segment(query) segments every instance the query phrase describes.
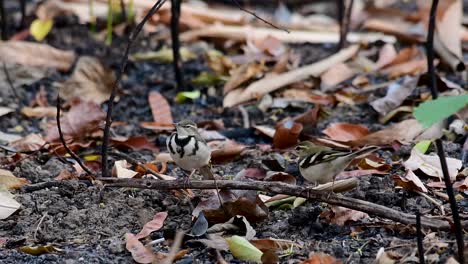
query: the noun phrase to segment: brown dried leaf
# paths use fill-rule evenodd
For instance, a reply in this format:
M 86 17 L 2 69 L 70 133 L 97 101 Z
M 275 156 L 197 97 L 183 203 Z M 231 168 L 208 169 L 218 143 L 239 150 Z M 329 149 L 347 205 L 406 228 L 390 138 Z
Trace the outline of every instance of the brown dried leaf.
M 287 148 L 296 145 L 301 132 L 304 126 L 300 123 L 295 122 L 291 119 L 288 120 L 278 125 L 275 132 L 273 139 L 273 146 L 276 148 Z
M 100 122 L 104 120 L 106 115 L 101 109 L 100 106 L 93 102 L 87 102 L 80 100 L 73 102 L 69 112 L 65 114 L 61 117 L 61 126 L 64 138 L 66 139 L 70 138 L 77 139 L 81 138 L 94 132 L 98 129 Z M 47 135 L 46 140 L 50 142 L 54 141 L 59 139 L 59 135 L 56 122 L 51 122 L 47 131 Z
M 419 178 L 413 171 L 409 170 L 408 170 L 407 174 L 403 176 L 399 175 L 393 175 L 392 177 L 396 184 L 397 185 L 406 189 L 410 191 L 418 191 L 426 193 L 429 191 L 427 189 Z
M 68 100 L 72 98 L 77 97 L 85 101 L 91 101 L 100 104 L 105 101 L 108 100 L 113 86 L 115 82 L 115 76 L 113 71 L 96 58 L 88 56 L 83 56 L 79 58 L 73 73 L 69 79 L 64 82 L 55 84 L 60 88 L 60 95 L 63 99 Z
M 321 214 L 321 217 L 325 217 L 326 218 L 333 224 L 339 225 L 342 226 L 348 221 L 352 221 L 354 222 L 369 217 L 368 214 L 358 211 L 338 206 L 332 206 L 330 210 Z
M 7 170 L 1 169 L 0 170 L 0 188 L 13 189 L 18 189 L 30 183 L 27 179 L 21 178 L 16 177 L 13 173 Z
M 362 125 L 353 124 L 345 123 L 333 123 L 330 126 L 321 132 L 325 134 L 329 137 L 334 140 L 347 142 L 345 141 L 350 141 L 359 139 L 369 134 L 369 132 L 368 128 Z
M 21 152 L 29 152 L 36 151 L 42 148 L 46 143 L 46 142 L 40 134 L 37 134 L 33 133 L 28 135 L 27 136 L 11 142 L 10 141 L 9 146 L 14 148 L 16 151 Z
M 393 66 L 388 67 L 383 70 L 382 71 L 383 74 L 387 74 L 390 78 L 396 78 L 405 75 L 416 75 L 427 71 L 427 60 L 425 59 L 416 59 L 410 61 Z
M 211 154 L 211 161 L 215 164 L 225 162 L 232 159 L 241 154 L 241 152 L 247 147 L 244 145 L 236 142 L 232 140 L 226 140 L 224 141 L 212 141 L 208 143 L 212 151 Z
M 151 108 L 152 113 L 154 122 L 160 125 L 160 126 L 173 127 L 173 123 L 174 123 L 172 115 L 170 106 L 168 102 L 159 92 L 151 91 L 148 96 L 148 101 Z
M 138 263 L 152 263 L 155 259 L 156 257 L 154 253 L 148 248 L 143 245 L 134 234 L 128 233 L 125 234 L 126 240 L 126 249 L 132 254 L 132 258 Z
M 141 231 L 135 236 L 136 239 L 140 239 L 148 236 L 149 234 L 162 228 L 163 225 L 166 218 L 167 218 L 168 214 L 167 212 L 158 212 L 151 221 L 147 222 L 143 227 Z
M 61 50 L 54 48 L 46 44 L 42 44 L 22 41 L 8 41 L 0 43 L 0 56 L 2 60 L 8 63 L 15 63 L 30 66 L 39 66 L 59 69 L 57 70 L 68 71 L 74 61 L 76 56 L 74 52 Z
M 336 86 L 342 82 L 352 77 L 355 73 L 352 69 L 345 64 L 341 62 L 331 67 L 321 75 L 321 90 L 325 92 L 336 90 Z

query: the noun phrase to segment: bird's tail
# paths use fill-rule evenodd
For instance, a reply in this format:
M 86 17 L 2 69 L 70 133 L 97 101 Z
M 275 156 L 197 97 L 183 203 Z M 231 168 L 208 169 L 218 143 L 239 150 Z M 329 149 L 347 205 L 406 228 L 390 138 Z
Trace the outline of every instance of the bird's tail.
M 369 147 L 365 147 L 360 150 L 356 151 L 357 152 L 352 153 L 353 159 L 360 158 L 362 158 L 379 149 L 380 149 L 380 147 L 374 146 L 367 146 Z

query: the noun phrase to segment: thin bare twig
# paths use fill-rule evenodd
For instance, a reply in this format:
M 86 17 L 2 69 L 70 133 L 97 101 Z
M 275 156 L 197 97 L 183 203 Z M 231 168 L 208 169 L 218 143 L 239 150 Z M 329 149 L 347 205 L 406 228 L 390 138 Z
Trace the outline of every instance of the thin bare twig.
M 127 44 L 126 48 L 122 57 L 120 65 L 120 69 L 117 73 L 116 80 L 112 88 L 110 97 L 108 102 L 108 106 L 104 131 L 103 140 L 101 151 L 102 165 L 102 177 L 110 177 L 107 157 L 108 159 L 108 150 L 110 135 L 110 128 L 112 121 L 112 114 L 113 110 L 114 102 L 119 86 L 121 80 L 127 64 L 129 51 L 132 45 L 143 26 L 152 15 L 164 4 L 165 0 L 158 0 L 154 5 L 148 12 L 143 19 L 135 28 L 130 35 Z
M 345 42 L 343 31 L 344 31 L 344 27 L 345 7 L 345 0 L 336 0 L 337 16 L 337 18 L 339 26 L 339 31 L 340 35 L 339 42 L 337 47 L 338 51 L 342 49 L 343 49 Z
M 411 225 L 416 225 L 416 216 L 412 214 L 402 212 L 384 206 L 361 200 L 347 197 L 324 191 L 315 190 L 309 187 L 287 184 L 279 182 L 247 181 L 231 181 L 227 180 L 217 181 L 217 185 L 212 181 L 199 181 L 193 180 L 188 183 L 177 181 L 165 181 L 150 179 L 131 179 L 109 178 L 98 178 L 105 183 L 105 187 L 124 187 L 148 189 L 164 190 L 183 189 L 187 188 L 194 189 L 215 189 L 216 185 L 220 189 L 228 189 L 253 190 L 296 196 L 345 207 L 388 219 L 401 223 Z M 434 218 L 422 217 L 421 222 L 422 226 L 434 230 L 450 230 L 451 226 L 448 221 Z
M 421 223 L 421 219 L 420 212 L 417 212 L 416 215 L 416 225 L 417 237 L 417 241 L 419 260 L 420 260 L 419 263 L 421 264 L 425 264 L 424 253 L 423 241 L 423 237 Z
M 127 16 L 126 7 L 124 1 L 125 0 L 120 0 L 121 14 L 122 21 L 125 21 L 123 22 L 127 21 Z
M 234 2 L 239 9 L 251 15 L 268 25 L 274 28 L 285 31 L 285 32 L 290 33 L 290 31 L 284 28 L 279 27 L 268 21 L 260 17 L 254 12 L 248 10 L 242 7 L 242 5 L 236 0 L 232 0 L 232 2 Z
M 12 80 L 6 65 L 5 61 L 2 61 L 3 66 L 3 70 L 8 84 L 19 106 L 20 100 L 20 98 L 14 86 L 14 84 Z
M 20 24 L 21 28 L 27 27 L 26 26 L 26 0 L 20 0 L 20 4 L 21 16 Z
M 183 79 L 183 75 L 181 67 L 180 48 L 179 29 L 179 25 L 181 9 L 181 0 L 171 0 L 171 21 L 170 25 L 171 29 L 172 49 L 173 53 L 173 66 L 174 72 L 177 88 L 178 91 L 184 88 Z
M 458 259 L 459 263 L 464 263 L 464 249 L 463 232 L 455 197 L 454 192 L 449 173 L 442 142 L 439 137 L 435 142 L 437 153 L 439 157 L 443 174 L 452 214 L 454 225 L 454 229 L 457 243 L 458 253 Z M 438 0 L 433 0 L 430 11 L 429 24 L 426 45 L 428 72 L 430 79 L 430 83 L 429 87 L 434 101 L 438 96 L 437 84 L 434 63 L 434 37 L 436 18 L 435 20 L 438 3 Z
M 247 129 L 250 128 L 250 121 L 248 112 L 245 108 L 245 107 L 241 105 L 239 106 L 238 107 L 238 108 L 242 116 L 243 120 L 243 127 Z
M 61 101 L 59 93 L 57 95 L 57 100 L 56 107 L 57 111 L 56 118 L 57 126 L 60 140 L 67 153 L 73 158 L 86 173 L 90 175 L 95 176 L 95 174 L 81 161 L 80 157 L 73 152 L 68 146 L 64 138 L 61 127 L 60 118 L 60 109 Z
M 181 244 L 182 244 L 185 233 L 186 232 L 181 231 L 177 231 L 170 251 L 168 255 L 164 260 L 163 263 L 166 264 L 172 264 L 175 259 L 176 255 L 180 249 Z

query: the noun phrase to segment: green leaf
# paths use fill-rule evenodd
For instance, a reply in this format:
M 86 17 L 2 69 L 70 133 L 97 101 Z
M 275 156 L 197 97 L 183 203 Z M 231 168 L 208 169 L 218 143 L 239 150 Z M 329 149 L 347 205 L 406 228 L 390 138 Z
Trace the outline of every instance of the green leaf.
M 223 79 L 219 76 L 218 75 L 206 72 L 201 72 L 198 76 L 193 79 L 192 82 L 193 83 L 197 85 L 201 85 L 210 86 L 215 85 L 219 83 L 223 82 Z
M 175 101 L 178 103 L 182 103 L 186 101 L 188 99 L 193 99 L 191 100 L 197 99 L 199 98 L 201 94 L 199 90 L 197 90 L 193 91 L 179 92 L 176 96 Z
M 50 19 L 43 21 L 39 19 L 36 19 L 31 23 L 30 28 L 30 32 L 36 41 L 42 41 L 47 35 L 51 30 L 53 26 L 53 21 L 54 20 Z
M 426 128 L 427 128 L 449 116 L 455 113 L 462 108 L 468 104 L 468 94 L 463 95 L 446 97 L 440 97 L 435 100 L 425 102 L 416 107 L 413 114 L 418 121 Z
M 424 140 L 419 142 L 413 147 L 416 149 L 422 153 L 422 154 L 426 153 L 431 144 L 431 141 L 429 140 Z
M 167 63 L 173 62 L 173 50 L 167 47 L 162 47 L 160 50 L 156 51 L 144 52 L 136 53 L 130 56 L 131 59 L 135 61 L 144 61 L 149 60 Z M 198 56 L 195 54 L 187 48 L 186 47 L 182 47 L 179 52 L 180 52 L 181 60 L 184 62 L 189 60 L 194 59 Z
M 243 237 L 237 236 L 233 236 L 229 238 L 225 238 L 229 246 L 229 249 L 234 257 L 240 260 L 257 262 L 261 262 L 261 258 L 263 253 L 246 239 Z

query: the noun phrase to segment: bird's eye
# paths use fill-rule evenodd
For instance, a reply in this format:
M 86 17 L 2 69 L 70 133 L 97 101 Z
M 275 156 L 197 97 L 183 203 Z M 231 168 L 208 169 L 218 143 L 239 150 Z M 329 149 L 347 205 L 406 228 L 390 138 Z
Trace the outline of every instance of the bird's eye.
M 301 146 L 297 146 L 296 145 L 295 150 L 299 150 L 303 148 Z

